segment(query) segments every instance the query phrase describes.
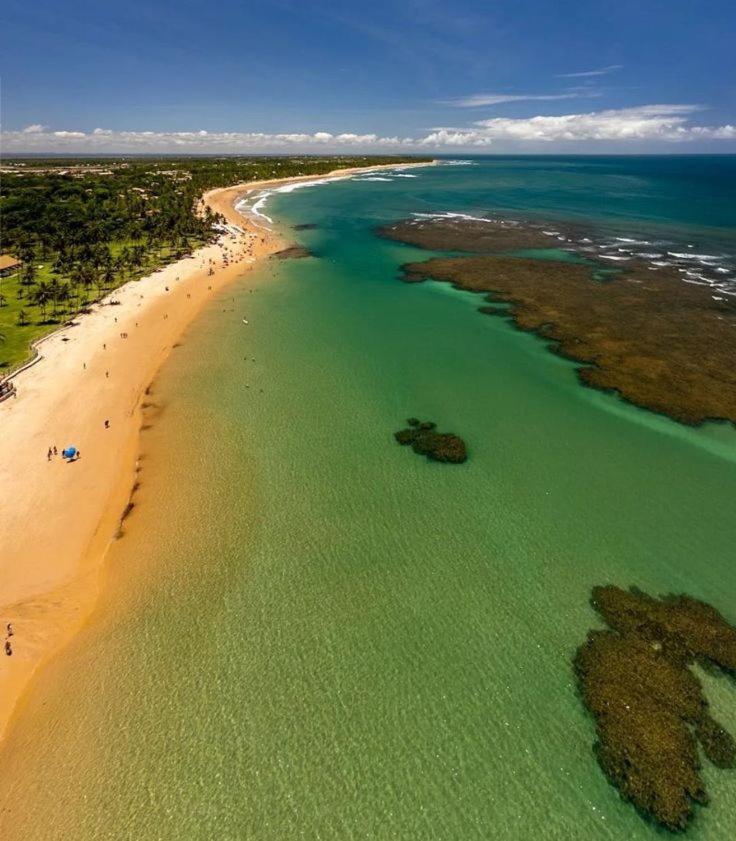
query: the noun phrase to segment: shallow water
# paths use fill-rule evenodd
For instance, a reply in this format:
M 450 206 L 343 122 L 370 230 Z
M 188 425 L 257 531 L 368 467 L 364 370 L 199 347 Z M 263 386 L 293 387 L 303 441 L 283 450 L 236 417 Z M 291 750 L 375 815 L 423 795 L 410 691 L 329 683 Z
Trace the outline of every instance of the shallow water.
M 477 182 L 486 179 L 484 211 L 490 209 L 498 166 L 494 163 L 416 171 L 419 178 L 381 182 L 345 181 L 270 198 L 267 211 L 286 222 L 319 225 L 297 235 L 318 257 L 268 264 L 256 285 L 232 286 L 190 330 L 154 386 L 158 409 L 143 439 L 142 486 L 125 534 L 110 555 L 102 601 L 93 622 L 41 676 L 1 755 L 0 836 L 4 839 L 464 839 L 653 839 L 662 835 L 620 800 L 598 769 L 592 752 L 593 728 L 576 695 L 569 659 L 597 620 L 587 602 L 595 583 L 635 584 L 652 592 L 684 591 L 710 601 L 734 621 L 736 497 L 736 433 L 725 425 L 692 430 L 578 385 L 573 366 L 503 320 L 477 314 L 478 298 L 441 284 L 406 285 L 397 281 L 399 264 L 427 253 L 374 238 L 373 226 L 417 210 L 479 209 Z M 392 434 L 410 414 L 434 420 L 467 439 L 471 459 L 462 467 L 431 464 L 393 443 Z M 736 829 L 736 773 L 705 769 L 712 804 L 700 811 L 688 835 L 704 841 L 732 838 Z M 705 678 L 715 714 L 736 733 L 736 689 L 731 681 Z M 707 225 L 695 212 L 690 220 L 673 219 L 688 236 Z

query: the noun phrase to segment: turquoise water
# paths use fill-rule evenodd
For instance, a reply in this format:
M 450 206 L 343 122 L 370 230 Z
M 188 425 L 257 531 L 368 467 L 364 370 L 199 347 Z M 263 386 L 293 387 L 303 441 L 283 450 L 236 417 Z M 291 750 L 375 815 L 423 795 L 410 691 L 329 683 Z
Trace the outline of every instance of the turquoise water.
M 534 203 L 529 164 L 494 160 L 465 167 L 440 167 L 390 182 L 343 181 L 270 198 L 267 211 L 285 225 L 313 222 L 318 228 L 297 233 L 316 257 L 267 265 L 255 280 L 227 289 L 191 329 L 154 386 L 158 411 L 143 439 L 142 487 L 126 533 L 110 555 L 104 596 L 93 622 L 41 676 L 0 757 L 6 782 L 0 793 L 0 837 L 14 839 L 458 839 L 653 839 L 662 835 L 619 799 L 594 762 L 592 725 L 576 694 L 569 660 L 596 619 L 587 602 L 597 583 L 635 584 L 653 592 L 684 591 L 708 600 L 735 622 L 736 434 L 724 424 L 692 430 L 578 385 L 573 366 L 503 320 L 477 314 L 478 299 L 440 284 L 406 285 L 397 281 L 399 264 L 427 253 L 375 238 L 374 226 L 416 212 L 529 209 Z M 668 187 L 649 175 L 656 202 L 640 201 L 638 218 L 666 228 L 673 241 L 725 242 L 734 218 L 659 200 Z M 391 435 L 411 415 L 432 419 L 467 439 L 471 459 L 459 468 L 432 464 L 395 445 Z M 736 829 L 736 773 L 705 769 L 712 804 L 700 811 L 688 834 L 704 841 L 732 838 Z M 588 160 L 556 186 L 556 215 L 568 218 L 594 173 Z M 715 714 L 736 733 L 736 691 L 731 681 L 706 677 Z M 611 197 L 608 223 L 639 235 L 642 227 Z M 611 192 L 609 170 L 599 176 Z
M 555 219 L 598 224 L 622 230 L 630 235 L 655 232 L 687 242 L 722 242 L 732 253 L 736 223 L 736 155 L 707 156 L 604 156 L 590 157 L 556 156 L 489 157 L 471 160 L 470 166 L 454 166 L 451 178 L 440 168 L 418 180 L 406 208 L 408 212 L 446 210 L 470 213 L 496 211 L 549 220 Z

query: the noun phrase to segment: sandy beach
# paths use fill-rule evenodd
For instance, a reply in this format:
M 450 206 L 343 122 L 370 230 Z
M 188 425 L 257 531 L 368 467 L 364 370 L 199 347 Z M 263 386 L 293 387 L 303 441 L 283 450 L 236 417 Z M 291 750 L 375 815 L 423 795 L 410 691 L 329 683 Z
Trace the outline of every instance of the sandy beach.
M 243 232 L 224 234 L 215 242 L 141 280 L 121 286 L 85 315 L 41 342 L 39 362 L 14 377 L 18 395 L 0 404 L 0 431 L 5 453 L 0 467 L 0 629 L 5 650 L 0 661 L 0 740 L 22 703 L 22 695 L 35 671 L 70 639 L 93 610 L 106 551 L 118 531 L 135 482 L 139 435 L 147 387 L 189 323 L 217 292 L 236 279 L 246 283 L 248 270 L 287 244 L 274 232 L 235 211 L 234 203 L 245 194 L 282 182 L 316 179 L 309 177 L 241 184 L 208 192 L 203 200 Z M 81 456 L 70 463 L 61 458 L 61 451 L 72 444 Z M 319 178 L 350 174 L 360 170 L 342 170 Z M 55 446 L 58 454 L 48 458 L 47 451 Z

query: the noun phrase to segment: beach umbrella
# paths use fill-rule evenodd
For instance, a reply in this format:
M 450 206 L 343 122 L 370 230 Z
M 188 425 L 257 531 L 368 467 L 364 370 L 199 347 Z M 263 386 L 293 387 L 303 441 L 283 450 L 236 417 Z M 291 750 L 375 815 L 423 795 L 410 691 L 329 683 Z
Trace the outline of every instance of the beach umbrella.
M 62 450 L 62 456 L 66 458 L 73 458 L 77 451 L 76 447 L 70 446 Z

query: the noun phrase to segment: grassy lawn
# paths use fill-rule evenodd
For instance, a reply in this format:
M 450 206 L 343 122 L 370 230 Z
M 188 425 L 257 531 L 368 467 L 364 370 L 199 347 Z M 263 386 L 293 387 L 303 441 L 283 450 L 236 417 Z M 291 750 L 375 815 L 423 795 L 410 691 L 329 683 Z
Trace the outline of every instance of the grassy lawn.
M 8 277 L 0 278 L 0 294 L 4 299 L 4 305 L 0 307 L 0 334 L 5 338 L 0 343 L 0 376 L 20 364 L 29 356 L 30 343 L 56 328 L 57 324 L 39 324 L 40 315 L 37 308 L 30 306 L 26 299 L 18 299 L 19 283 L 19 274 Z M 18 315 L 23 308 L 31 322 L 23 327 L 18 325 Z M 46 268 L 38 272 L 39 279 L 48 280 Z
M 31 343 L 52 332 L 76 314 L 74 307 L 61 309 L 57 317 L 52 319 L 50 306 L 47 313 L 47 321 L 43 321 L 40 309 L 29 302 L 26 296 L 29 290 L 20 286 L 20 274 L 0 278 L 0 294 L 4 299 L 4 305 L 0 306 L 0 336 L 5 338 L 0 340 L 0 377 L 18 367 L 31 356 L 30 347 Z M 118 277 L 111 288 L 115 288 L 131 280 L 136 280 L 171 262 L 174 257 L 173 249 L 167 246 L 149 251 L 143 265 L 132 273 Z M 51 272 L 52 260 L 39 264 L 35 282 L 50 282 L 54 277 Z M 111 244 L 110 249 L 114 257 L 126 246 L 132 246 L 131 242 L 120 241 Z M 22 326 L 18 324 L 18 315 L 24 309 L 30 323 Z M 97 298 L 97 289 L 89 289 L 89 304 Z M 203 242 L 192 241 L 191 250 L 198 248 Z M 103 290 L 102 296 L 106 295 L 110 290 Z M 19 297 L 19 292 L 23 293 L 24 297 Z
M 15 159 L 6 167 L 0 188 L 0 205 L 3 217 L 1 254 L 9 253 L 26 264 L 16 276 L 0 279 L 0 376 L 7 375 L 29 358 L 31 343 L 53 331 L 83 308 L 122 284 L 148 274 L 212 239 L 218 215 L 201 206 L 202 196 L 209 189 L 280 175 L 284 177 L 325 173 L 337 168 L 370 164 L 392 165 L 417 160 L 403 156 L 359 156 L 232 157 L 140 158 L 71 158 L 63 160 L 37 158 Z M 53 264 L 68 274 L 56 277 L 50 272 Z M 52 296 L 66 297 L 55 311 Z M 18 316 L 22 310 L 28 323 L 19 324 Z M 44 300 L 44 307 L 31 303 L 34 298 Z M 96 284 L 107 277 L 106 286 Z M 21 278 L 32 283 L 20 284 Z

